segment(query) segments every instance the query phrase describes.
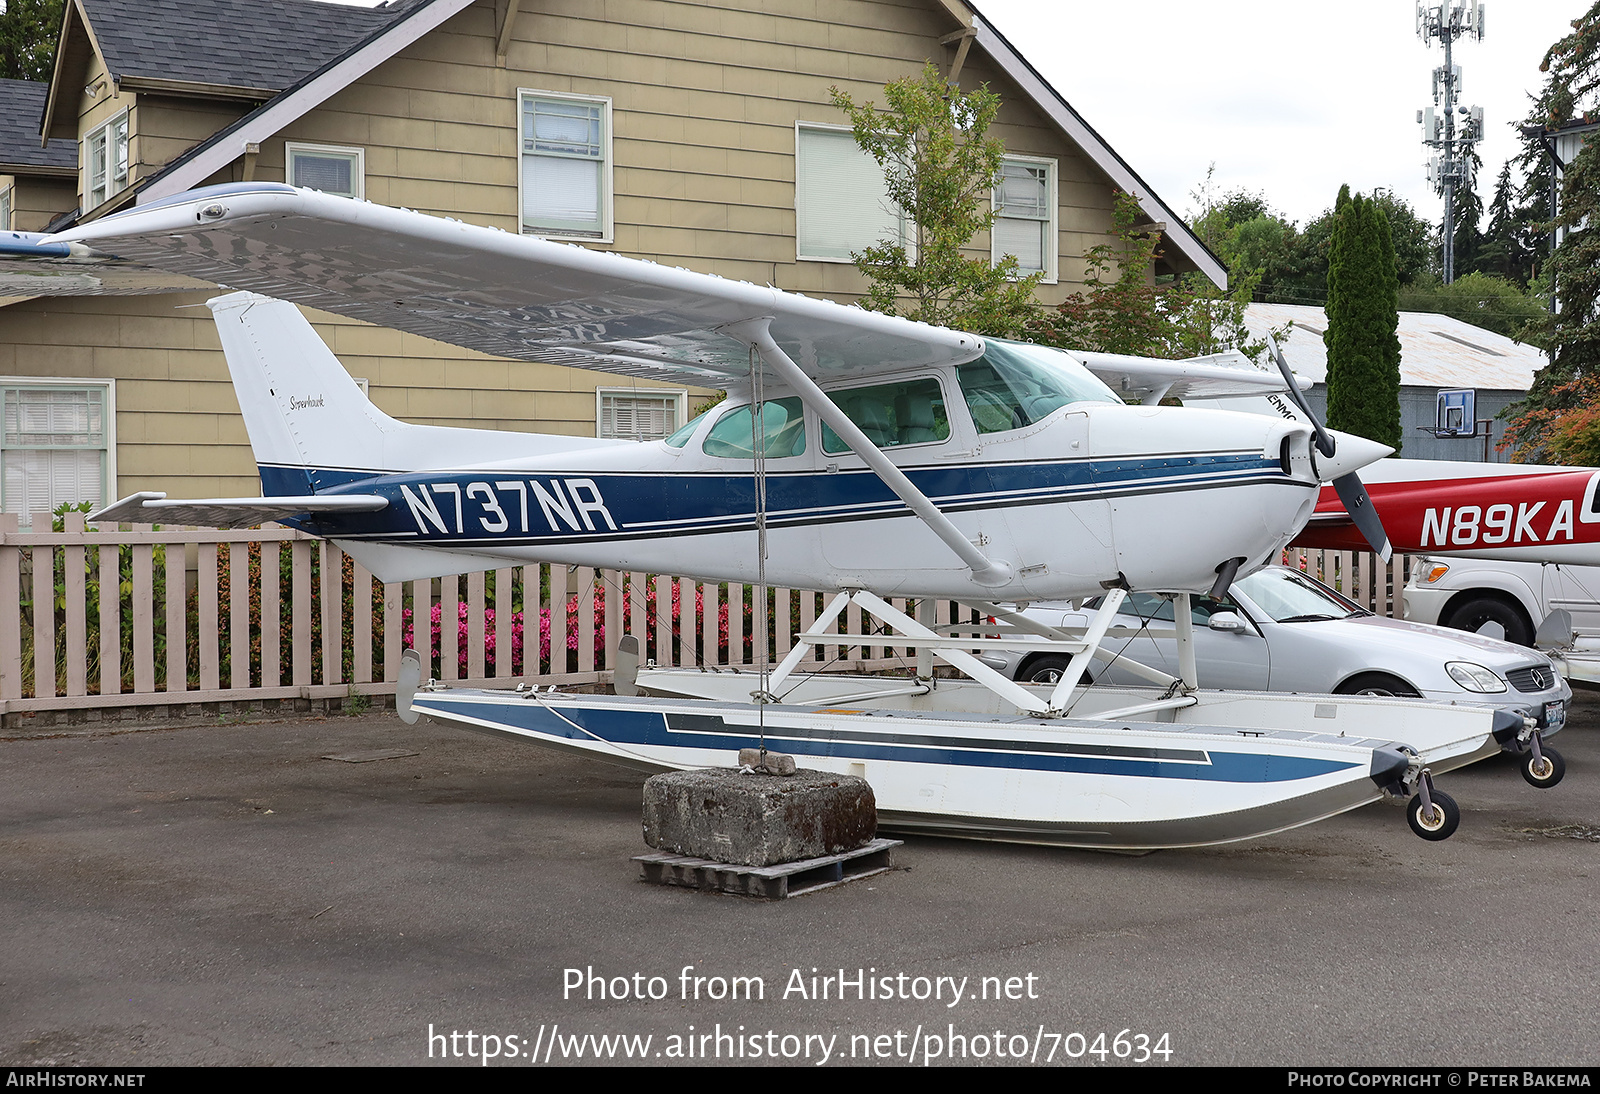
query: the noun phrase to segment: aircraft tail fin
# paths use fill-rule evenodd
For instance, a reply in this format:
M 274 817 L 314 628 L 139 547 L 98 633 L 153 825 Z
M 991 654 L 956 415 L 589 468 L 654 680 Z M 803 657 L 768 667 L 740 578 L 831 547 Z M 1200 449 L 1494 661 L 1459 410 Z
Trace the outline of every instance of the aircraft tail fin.
M 560 435 L 415 424 L 398 421 L 374 406 L 294 304 L 247 292 L 237 292 L 209 301 L 267 497 L 304 497 L 377 474 L 466 466 L 631 443 Z
M 361 471 L 361 478 L 383 468 L 373 462 L 382 457 L 392 436 L 406 427 L 374 407 L 294 304 L 241 291 L 207 301 L 214 318 L 267 495 L 308 495 L 349 480 L 349 471 Z

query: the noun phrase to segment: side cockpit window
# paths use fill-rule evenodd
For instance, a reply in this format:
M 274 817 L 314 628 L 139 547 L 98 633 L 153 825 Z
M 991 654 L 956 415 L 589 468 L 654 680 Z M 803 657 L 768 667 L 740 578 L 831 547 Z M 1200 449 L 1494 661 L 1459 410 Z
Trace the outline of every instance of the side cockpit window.
M 827 392 L 828 396 L 865 435 L 878 448 L 941 442 L 950 437 L 950 426 L 942 391 L 937 380 L 929 377 L 892 384 Z M 850 447 L 824 422 L 822 429 L 822 449 L 829 454 L 846 452 Z
M 1019 429 L 1039 421 L 1061 407 L 1076 402 L 1121 403 L 1115 394 L 1079 363 L 1058 350 L 1022 343 L 1010 343 L 989 339 L 984 356 L 958 367 L 958 381 L 979 434 Z
M 765 436 L 764 457 L 772 459 L 802 455 L 806 448 L 802 402 L 798 397 L 763 402 L 760 421 Z M 751 406 L 747 404 L 732 410 L 713 425 L 702 447 L 706 455 L 725 458 L 752 459 L 754 453 L 753 418 Z
M 664 439 L 664 443 L 673 448 L 683 448 L 699 429 L 707 414 L 702 413 Z

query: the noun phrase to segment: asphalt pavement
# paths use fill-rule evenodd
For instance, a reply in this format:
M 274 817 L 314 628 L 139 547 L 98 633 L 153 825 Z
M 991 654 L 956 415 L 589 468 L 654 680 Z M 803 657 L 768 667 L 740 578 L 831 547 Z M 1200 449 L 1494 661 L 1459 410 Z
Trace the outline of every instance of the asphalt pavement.
M 1495 759 L 1439 779 L 1464 809 L 1459 833 L 1442 844 L 1416 838 L 1398 808 L 1380 803 L 1314 826 L 1240 844 L 1138 857 L 924 838 L 908 839 L 890 873 L 776 903 L 662 888 L 639 881 L 641 774 L 429 723 L 406 727 L 391 714 L 114 732 L 66 731 L 0 740 L 0 1065 L 423 1064 L 542 1066 L 566 1062 L 769 1064 L 951 1063 L 1553 1066 L 1600 1063 L 1600 927 L 1600 696 L 1581 693 L 1558 746 L 1568 759 L 1566 781 L 1548 792 L 1525 785 L 1512 760 Z M 362 762 L 323 758 L 385 749 L 415 754 Z

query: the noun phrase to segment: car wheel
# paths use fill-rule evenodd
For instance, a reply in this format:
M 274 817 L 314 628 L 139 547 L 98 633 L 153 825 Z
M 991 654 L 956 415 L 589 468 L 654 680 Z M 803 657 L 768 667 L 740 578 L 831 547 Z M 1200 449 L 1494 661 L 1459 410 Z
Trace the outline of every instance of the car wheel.
M 1070 658 L 1058 655 L 1047 655 L 1031 661 L 1019 678 L 1028 683 L 1053 685 L 1059 682 L 1062 675 L 1068 668 Z M 1084 684 L 1090 682 L 1086 673 Z
M 1349 695 L 1366 695 L 1396 697 L 1420 697 L 1421 694 L 1402 679 L 1385 673 L 1363 673 L 1349 679 L 1335 689 L 1334 694 Z
M 1441 621 L 1444 626 L 1476 633 L 1489 624 L 1498 624 L 1504 633 L 1505 640 L 1520 645 L 1531 646 L 1533 635 L 1531 623 L 1520 608 L 1500 599 L 1492 597 L 1481 597 L 1466 602 L 1451 611 L 1447 619 Z

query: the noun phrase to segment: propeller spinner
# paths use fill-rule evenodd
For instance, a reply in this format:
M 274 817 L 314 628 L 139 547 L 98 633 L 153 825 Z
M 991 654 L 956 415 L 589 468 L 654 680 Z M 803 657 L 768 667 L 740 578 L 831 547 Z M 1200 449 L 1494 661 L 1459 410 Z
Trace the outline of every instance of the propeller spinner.
M 1315 464 L 1326 482 L 1330 479 L 1349 516 L 1372 548 L 1386 563 L 1391 559 L 1392 548 L 1380 518 L 1359 476 L 1354 470 L 1344 471 L 1344 467 L 1358 467 L 1373 462 L 1375 449 L 1383 449 L 1383 455 L 1392 454 L 1393 449 L 1354 435 L 1328 430 L 1310 408 L 1275 340 L 1268 335 L 1269 350 L 1285 381 L 1288 395 L 1315 431 L 1313 444 L 1321 457 Z

